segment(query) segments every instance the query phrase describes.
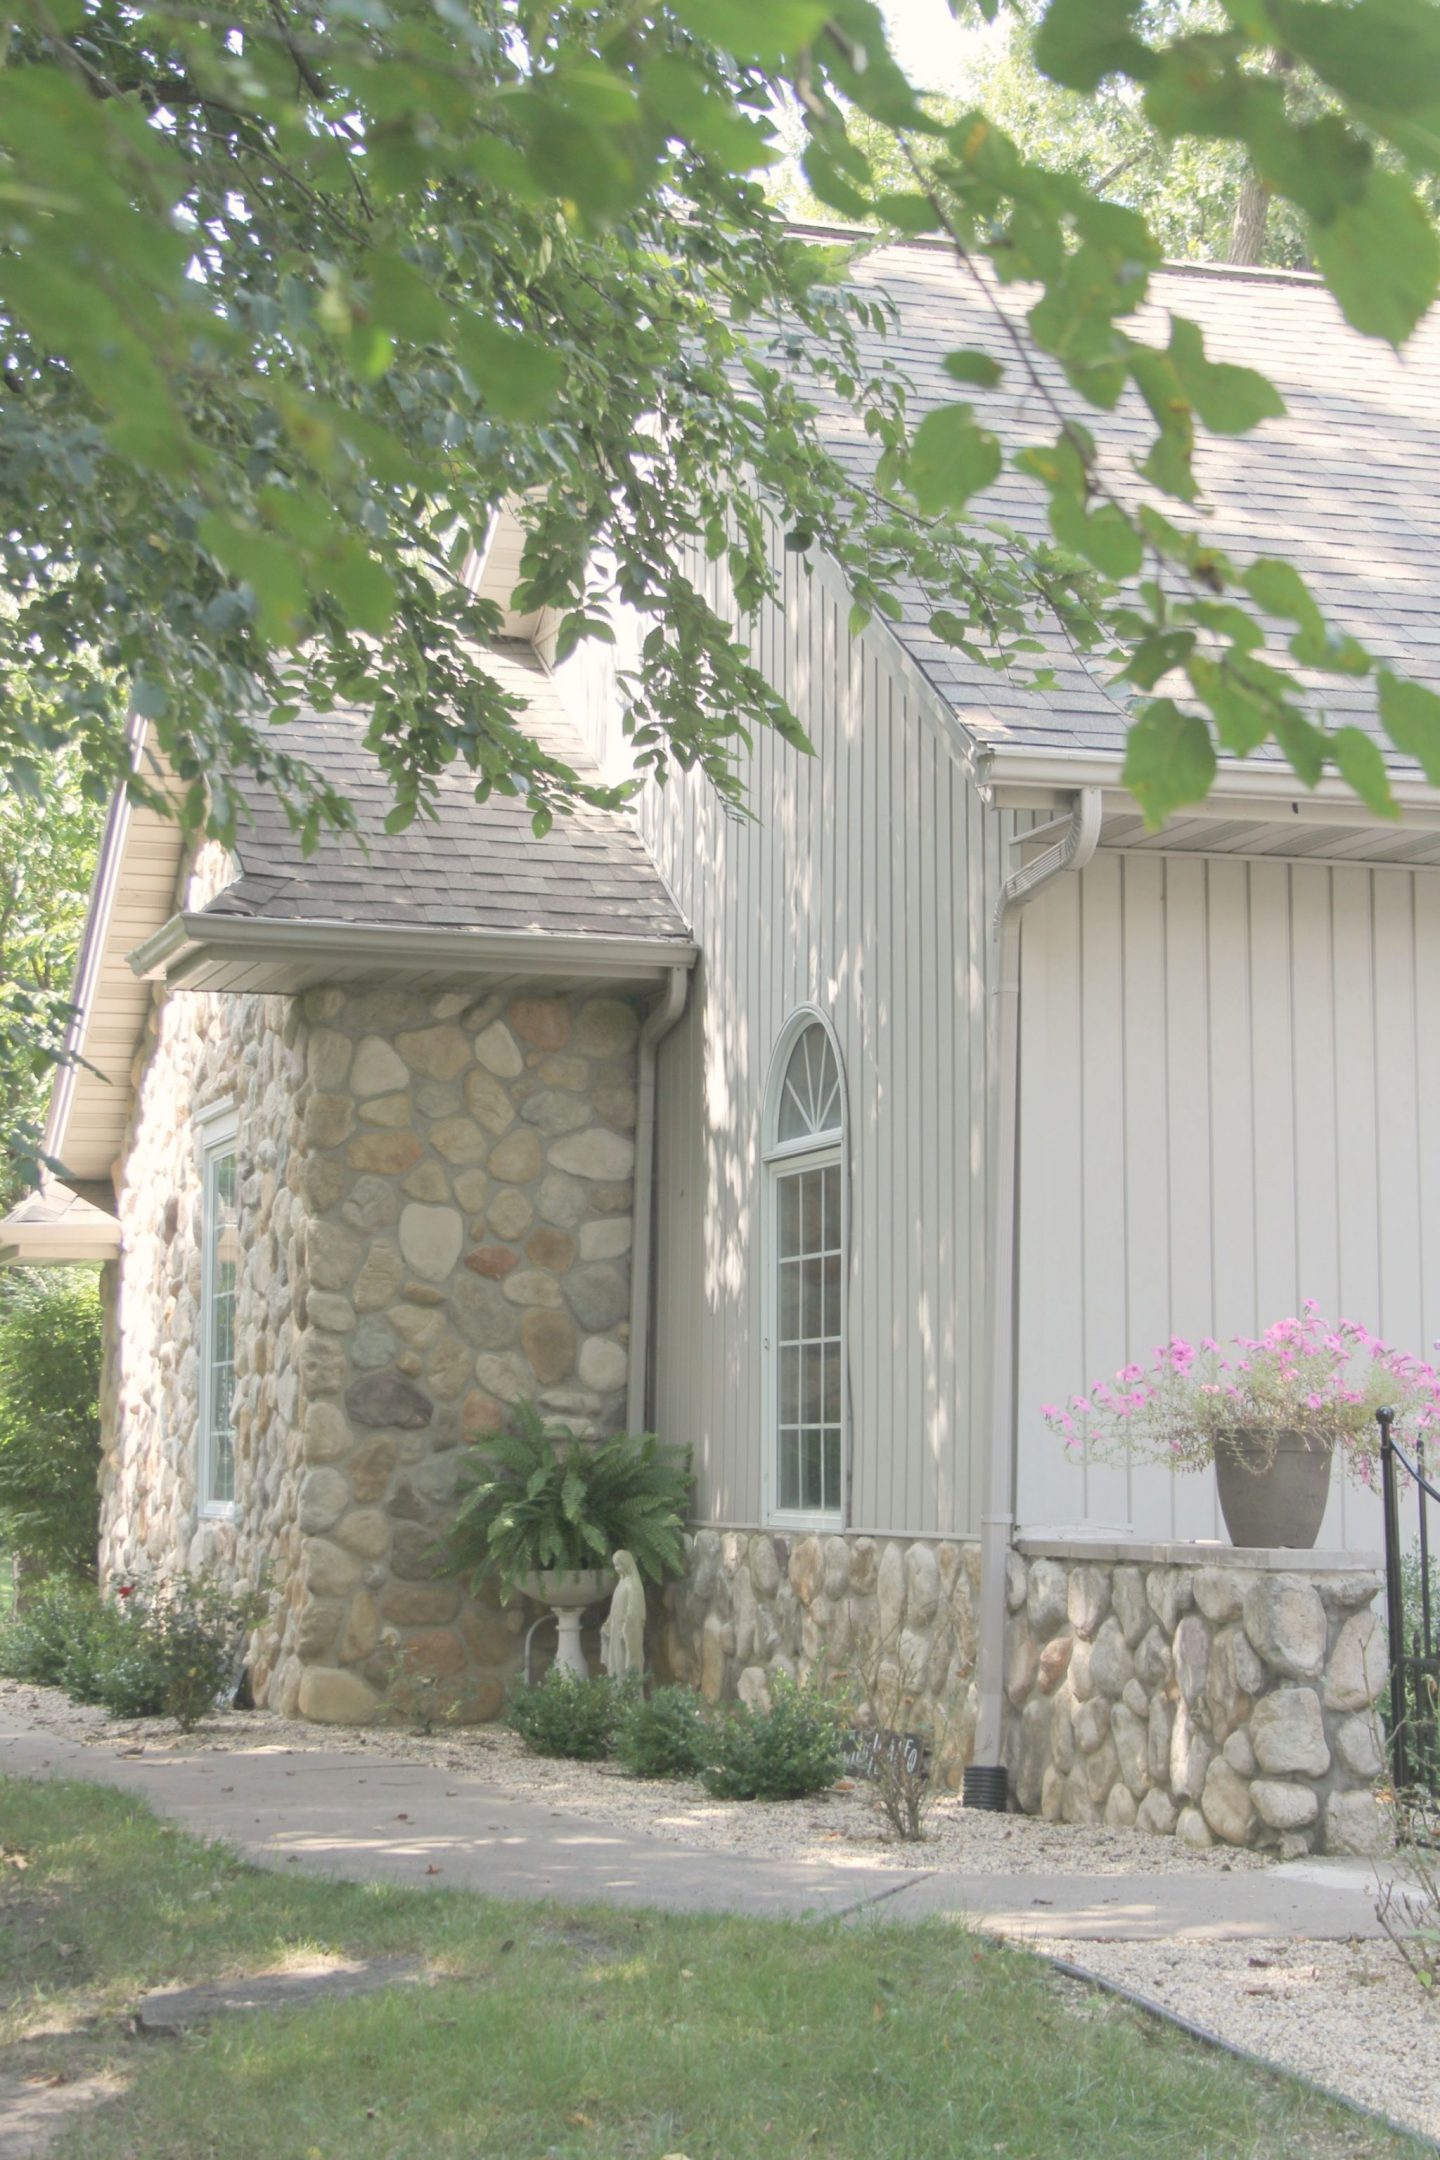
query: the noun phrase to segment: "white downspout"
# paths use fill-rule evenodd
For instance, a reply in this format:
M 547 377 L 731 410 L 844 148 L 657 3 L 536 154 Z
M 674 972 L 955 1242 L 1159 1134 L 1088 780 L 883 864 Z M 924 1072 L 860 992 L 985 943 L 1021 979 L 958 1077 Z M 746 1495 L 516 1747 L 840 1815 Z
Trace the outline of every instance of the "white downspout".
M 1090 786 L 1076 791 L 1069 826 L 1060 840 L 1004 882 L 992 924 L 992 973 L 994 1074 L 991 1123 L 992 1209 L 989 1240 L 990 1316 L 984 1428 L 988 1436 L 981 1520 L 981 1577 L 978 1637 L 978 1714 L 972 1763 L 965 1773 L 966 1804 L 1003 1810 L 1007 1799 L 1003 1751 L 1007 1563 L 1014 1531 L 1015 1479 L 1014 1424 L 1014 1370 L 1020 970 L 1020 911 L 1060 872 L 1080 872 L 1094 856 L 1101 827 L 1101 790 Z
M 638 1045 L 636 1147 L 631 1264 L 629 1354 L 626 1425 L 631 1433 L 646 1429 L 646 1386 L 651 1305 L 652 1218 L 656 1132 L 656 1071 L 658 1044 L 678 1022 L 684 1010 L 688 986 L 688 968 L 670 968 L 666 990 L 642 1023 Z

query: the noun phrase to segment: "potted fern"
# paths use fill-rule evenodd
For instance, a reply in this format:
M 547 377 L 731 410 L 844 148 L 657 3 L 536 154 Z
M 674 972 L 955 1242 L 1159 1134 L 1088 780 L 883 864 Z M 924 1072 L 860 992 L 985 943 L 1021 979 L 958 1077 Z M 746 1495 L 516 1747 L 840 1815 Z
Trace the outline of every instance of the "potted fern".
M 496 1579 L 507 1601 L 519 1591 L 554 1609 L 560 1631 L 559 1662 L 583 1674 L 586 1669 L 579 1646 L 579 1613 L 615 1588 L 610 1556 L 619 1548 L 631 1552 L 642 1575 L 658 1581 L 682 1565 L 684 1513 L 691 1485 L 688 1452 L 663 1447 L 654 1435 L 623 1433 L 601 1443 L 580 1439 L 562 1425 L 548 1425 L 532 1402 L 516 1405 L 509 1426 L 470 1452 L 461 1470 L 461 1500 L 448 1539 L 451 1569 L 477 1588 L 487 1577 Z

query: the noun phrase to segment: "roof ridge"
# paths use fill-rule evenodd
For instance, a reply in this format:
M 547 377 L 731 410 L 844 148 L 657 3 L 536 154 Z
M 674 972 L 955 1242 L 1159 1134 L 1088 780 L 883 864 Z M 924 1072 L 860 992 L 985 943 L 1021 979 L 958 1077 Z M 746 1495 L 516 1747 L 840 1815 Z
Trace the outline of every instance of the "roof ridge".
M 953 253 L 953 242 L 945 236 L 885 234 L 876 228 L 797 219 L 788 221 L 787 230 L 795 235 L 872 242 L 877 250 Z M 1324 280 L 1315 272 L 1270 265 L 1239 265 L 1197 260 L 1181 260 L 1164 258 L 1155 271 L 1242 282 L 1270 282 L 1315 287 L 1323 286 Z

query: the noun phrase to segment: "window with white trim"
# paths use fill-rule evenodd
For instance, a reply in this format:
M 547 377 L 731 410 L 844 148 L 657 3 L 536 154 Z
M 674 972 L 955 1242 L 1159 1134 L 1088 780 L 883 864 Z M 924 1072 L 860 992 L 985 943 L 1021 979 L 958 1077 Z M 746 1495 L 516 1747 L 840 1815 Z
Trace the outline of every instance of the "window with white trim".
M 236 1121 L 233 1112 L 209 1120 L 201 1129 L 202 1207 L 202 1356 L 199 1449 L 199 1486 L 202 1510 L 213 1513 L 228 1513 L 235 1500 L 235 1462 L 233 1416 L 236 1306 L 240 1253 L 237 1195 Z
M 845 1449 L 845 1292 L 846 1196 L 843 1087 L 837 1049 L 828 1026 L 819 1015 L 803 1011 L 793 1017 L 779 1043 L 773 1065 L 766 1127 L 767 1205 L 771 1259 L 766 1337 L 768 1342 L 769 1514 L 780 1522 L 838 1525 L 843 1521 Z

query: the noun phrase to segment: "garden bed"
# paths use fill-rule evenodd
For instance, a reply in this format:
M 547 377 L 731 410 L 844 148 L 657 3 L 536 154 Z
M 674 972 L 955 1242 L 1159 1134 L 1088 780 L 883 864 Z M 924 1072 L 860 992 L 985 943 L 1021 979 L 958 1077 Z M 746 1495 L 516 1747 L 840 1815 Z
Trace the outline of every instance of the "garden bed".
M 321 1750 L 435 1765 L 484 1777 L 507 1795 L 691 1848 L 894 1868 L 996 1873 L 1058 1871 L 1078 1875 L 1199 1874 L 1264 1868 L 1266 1856 L 1225 1847 L 1195 1853 L 1171 1839 L 1138 1832 L 1047 1823 L 1037 1818 L 964 1810 L 957 1797 L 936 1800 L 925 1842 L 905 1845 L 889 1837 L 870 1788 L 856 1780 L 809 1799 L 784 1802 L 730 1802 L 713 1799 L 696 1780 L 652 1781 L 633 1778 L 614 1765 L 532 1757 L 506 1728 L 490 1725 L 424 1735 L 411 1727 L 310 1725 L 258 1710 L 212 1717 L 187 1737 L 166 1720 L 115 1721 L 100 1710 L 74 1704 L 56 1690 L 0 1680 L 0 1704 L 23 1713 L 35 1725 L 97 1747 L 180 1753 L 267 1749 L 282 1753 Z

